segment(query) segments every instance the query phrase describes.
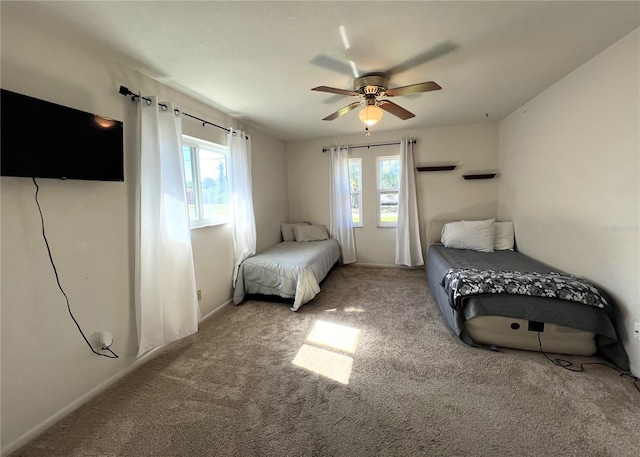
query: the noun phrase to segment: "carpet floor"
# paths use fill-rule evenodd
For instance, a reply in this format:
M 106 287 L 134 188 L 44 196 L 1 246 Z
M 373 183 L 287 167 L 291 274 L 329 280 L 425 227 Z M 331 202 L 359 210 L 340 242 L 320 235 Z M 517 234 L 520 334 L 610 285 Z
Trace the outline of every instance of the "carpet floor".
M 20 449 L 11 457 L 150 456 L 515 456 L 637 456 L 640 448 L 640 394 L 630 380 L 603 366 L 588 366 L 584 373 L 573 373 L 553 365 L 540 353 L 505 349 L 497 353 L 465 345 L 449 330 L 429 292 L 424 270 L 344 266 L 336 268 L 323 285 L 320 295 L 293 314 L 287 304 L 252 300 L 237 306 L 227 306 L 203 323 L 198 333 L 176 343 Z M 566 356 L 576 362 L 595 362 L 596 358 Z

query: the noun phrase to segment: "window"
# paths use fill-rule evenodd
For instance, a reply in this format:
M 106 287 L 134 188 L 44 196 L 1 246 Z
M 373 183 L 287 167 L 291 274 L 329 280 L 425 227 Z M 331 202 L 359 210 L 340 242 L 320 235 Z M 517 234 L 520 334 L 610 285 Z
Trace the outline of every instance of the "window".
M 350 194 L 351 200 L 352 223 L 354 227 L 363 227 L 362 200 L 362 158 L 353 158 L 348 160 L 349 166 Z
M 227 158 L 228 151 L 227 147 L 183 135 L 183 154 L 187 200 L 188 204 L 191 228 L 195 228 L 226 223 L 230 221 L 230 213 L 228 199 Z
M 399 156 L 385 156 L 376 158 L 377 179 L 378 193 L 378 227 L 396 227 L 398 218 L 398 196 L 400 175 L 399 172 Z

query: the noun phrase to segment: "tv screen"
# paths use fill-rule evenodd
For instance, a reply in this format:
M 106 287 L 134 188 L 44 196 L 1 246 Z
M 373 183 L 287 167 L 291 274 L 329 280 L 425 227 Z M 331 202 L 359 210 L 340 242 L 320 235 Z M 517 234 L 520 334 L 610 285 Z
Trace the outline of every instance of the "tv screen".
M 2 89 L 0 94 L 1 126 L 0 175 L 5 176 L 111 181 L 124 181 L 123 158 L 123 122 L 74 109 Z

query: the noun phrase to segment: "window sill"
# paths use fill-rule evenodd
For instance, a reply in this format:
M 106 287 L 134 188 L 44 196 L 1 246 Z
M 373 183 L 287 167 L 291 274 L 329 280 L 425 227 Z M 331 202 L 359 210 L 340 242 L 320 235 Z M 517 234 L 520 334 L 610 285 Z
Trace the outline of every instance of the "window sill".
M 206 222 L 201 222 L 193 224 L 190 227 L 191 230 L 195 230 L 210 227 L 228 224 L 231 222 L 227 221 L 223 221 L 217 222 L 212 221 L 208 221 Z

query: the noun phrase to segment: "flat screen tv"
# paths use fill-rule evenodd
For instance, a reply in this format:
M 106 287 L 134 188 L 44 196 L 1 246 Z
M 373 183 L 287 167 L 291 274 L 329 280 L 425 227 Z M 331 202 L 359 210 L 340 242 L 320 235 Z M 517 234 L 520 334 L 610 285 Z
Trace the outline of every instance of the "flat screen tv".
M 1 126 L 0 175 L 5 176 L 68 179 L 107 181 L 124 181 L 123 150 L 123 122 L 56 104 L 6 90 L 0 89 Z

